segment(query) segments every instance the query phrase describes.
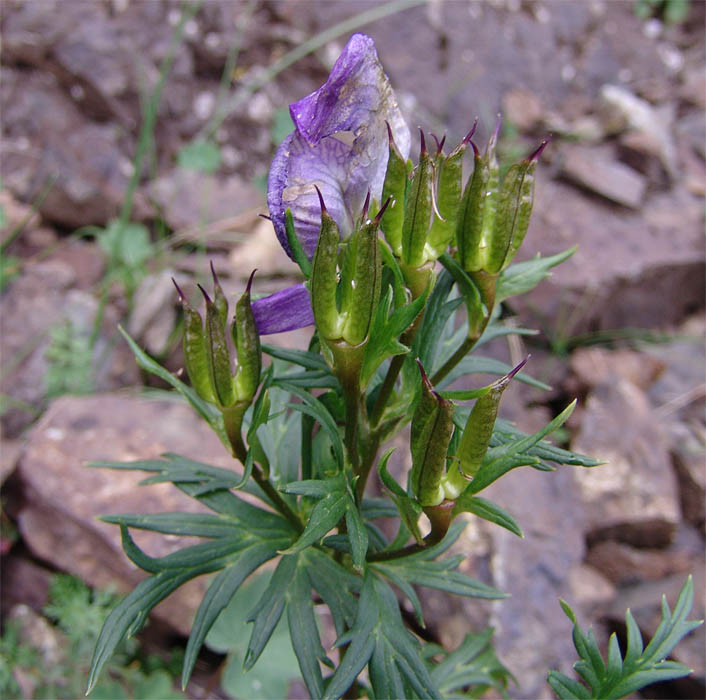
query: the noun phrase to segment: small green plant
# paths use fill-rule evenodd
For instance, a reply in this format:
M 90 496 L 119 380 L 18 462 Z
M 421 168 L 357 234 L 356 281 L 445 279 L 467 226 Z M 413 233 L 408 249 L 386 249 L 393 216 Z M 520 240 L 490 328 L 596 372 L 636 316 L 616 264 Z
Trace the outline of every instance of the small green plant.
M 646 19 L 652 17 L 662 17 L 667 24 L 679 24 L 685 21 L 689 15 L 690 7 L 690 0 L 636 0 L 634 7 L 634 11 L 636 16 L 642 19 Z
M 672 613 L 664 595 L 662 599 L 662 619 L 650 642 L 645 649 L 640 629 L 630 611 L 626 611 L 627 647 L 623 656 L 615 632 L 610 636 L 607 662 L 603 659 L 592 631 L 584 632 L 580 629 L 575 615 L 569 605 L 562 601 L 562 608 L 573 624 L 573 641 L 580 660 L 574 664 L 574 669 L 588 687 L 557 671 L 549 671 L 548 682 L 562 700 L 589 700 L 594 697 L 609 700 L 617 700 L 653 683 L 683 677 L 691 672 L 688 667 L 666 659 L 682 638 L 701 625 L 702 621 L 687 621 L 693 602 L 693 582 L 690 576 L 682 588 Z
M 43 612 L 56 626 L 49 631 L 57 638 L 56 658 L 49 662 L 45 659 L 41 648 L 23 640 L 22 624 L 19 619 L 9 621 L 0 640 L 0 696 L 8 700 L 27 698 L 22 692 L 32 688 L 31 698 L 74 699 L 83 696 L 90 663 L 91 652 L 110 609 L 116 604 L 117 598 L 110 592 L 92 590 L 76 577 L 59 574 L 52 579 L 49 592 L 49 600 Z M 103 700 L 158 698 L 168 700 L 184 697 L 173 687 L 173 678 L 163 661 L 152 657 L 140 658 L 138 641 L 132 639 L 120 644 L 103 680 L 97 685 L 93 697 Z M 17 680 L 18 675 L 23 679 L 22 688 Z
M 50 342 L 44 355 L 49 365 L 45 376 L 46 388 L 46 397 L 50 399 L 66 394 L 86 394 L 94 390 L 95 380 L 93 357 L 89 332 L 77 326 L 67 319 L 52 326 L 49 331 L 50 337 Z

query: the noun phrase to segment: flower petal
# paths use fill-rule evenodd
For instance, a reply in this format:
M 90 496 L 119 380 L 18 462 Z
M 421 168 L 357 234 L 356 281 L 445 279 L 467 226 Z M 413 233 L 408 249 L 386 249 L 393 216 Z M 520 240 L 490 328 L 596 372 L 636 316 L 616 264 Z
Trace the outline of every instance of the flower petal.
M 314 324 L 314 318 L 308 288 L 302 283 L 285 289 L 268 296 L 253 300 L 251 304 L 258 332 L 262 335 L 284 332 Z
M 275 156 L 268 181 L 268 204 L 277 235 L 286 252 L 291 256 L 284 227 L 285 209 L 291 208 L 295 229 L 308 256 L 313 258 L 320 225 L 320 209 L 313 185 L 319 186 L 328 209 L 345 237 L 351 233 L 354 219 L 359 213 L 368 190 L 379 202 L 389 154 L 386 121 L 390 124 L 397 145 L 405 159 L 409 152 L 410 136 L 391 87 L 379 61 L 372 38 L 355 33 L 336 62 L 327 81 L 321 88 L 289 107 L 296 130 L 282 143 Z

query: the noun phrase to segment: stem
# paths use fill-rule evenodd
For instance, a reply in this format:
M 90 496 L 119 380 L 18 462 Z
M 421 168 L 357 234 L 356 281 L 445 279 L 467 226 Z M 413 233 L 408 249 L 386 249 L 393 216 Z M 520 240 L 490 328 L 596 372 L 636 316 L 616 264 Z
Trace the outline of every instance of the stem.
M 372 425 L 376 427 L 379 423 L 390 396 L 394 388 L 398 376 L 404 362 L 404 355 L 395 355 L 392 359 L 384 380 L 379 391 L 370 419 Z
M 460 346 L 448 360 L 444 364 L 439 370 L 433 374 L 430 380 L 433 386 L 437 386 L 456 366 L 466 355 L 470 351 L 477 341 L 480 336 L 475 337 L 467 336 Z
M 272 484 L 264 475 L 258 465 L 253 465 L 252 475 L 255 481 L 270 499 L 279 511 L 294 527 L 298 532 L 302 532 L 304 528 L 301 521 L 294 511 L 289 506 Z

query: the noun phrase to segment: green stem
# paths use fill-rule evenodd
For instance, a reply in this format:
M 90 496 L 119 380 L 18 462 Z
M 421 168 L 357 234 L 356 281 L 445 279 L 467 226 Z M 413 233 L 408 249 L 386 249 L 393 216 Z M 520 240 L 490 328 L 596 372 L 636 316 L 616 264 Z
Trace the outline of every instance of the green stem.
M 449 359 L 444 364 L 439 370 L 433 374 L 430 380 L 433 386 L 437 386 L 456 366 L 467 354 L 473 347 L 480 336 L 467 336 L 459 347 Z
M 300 519 L 282 497 L 269 480 L 264 475 L 257 465 L 253 465 L 252 477 L 272 502 L 277 509 L 294 527 L 298 532 L 302 532 L 304 528 Z

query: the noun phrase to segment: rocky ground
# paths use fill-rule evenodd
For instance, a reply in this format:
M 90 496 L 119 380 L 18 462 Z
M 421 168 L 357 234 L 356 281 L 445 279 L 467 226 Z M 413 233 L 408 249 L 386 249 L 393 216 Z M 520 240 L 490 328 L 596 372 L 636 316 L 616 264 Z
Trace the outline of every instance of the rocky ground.
M 555 387 L 544 393 L 518 385 L 508 395 L 504 415 L 529 430 L 576 395 L 581 399 L 567 436 L 573 449 L 606 459 L 606 466 L 587 472 L 568 469 L 549 475 L 520 470 L 494 487 L 493 497 L 523 523 L 525 541 L 473 524 L 461 543 L 473 573 L 512 593 L 510 600 L 490 606 L 434 595 L 425 600 L 431 635 L 453 646 L 469 631 L 491 623 L 496 629 L 499 654 L 524 685 L 509 692 L 516 698 L 551 697 L 543 679 L 549 667 L 568 672 L 575 657 L 558 597 L 568 600 L 605 640 L 630 606 L 646 636 L 657 624 L 659 593 L 673 600 L 689 571 L 696 575 L 696 616 L 703 617 L 705 451 L 704 197 L 706 193 L 706 55 L 703 2 L 692 0 L 688 19 L 676 25 L 636 17 L 632 1 L 430 1 L 363 26 L 372 36 L 410 122 L 460 140 L 478 115 L 483 141 L 499 110 L 504 116 L 503 150 L 508 158 L 524 155 L 548 133 L 554 134 L 539 171 L 534 219 L 522 254 L 552 254 L 578 243 L 578 252 L 534 292 L 508 310 L 519 324 L 541 328 L 543 335 L 531 343 L 533 374 Z M 348 35 L 343 34 L 272 77 L 266 69 L 305 40 L 353 16 L 380 6 L 378 2 L 204 2 L 174 43 L 180 12 L 178 2 L 6 0 L 2 5 L 2 118 L 2 326 L 0 371 L 3 499 L 2 532 L 3 617 L 20 603 L 41 609 L 50 571 L 70 571 L 92 585 L 134 586 L 138 574 L 122 557 L 116 528 L 95 521 L 100 513 L 154 511 L 185 507 L 168 488 L 135 489 L 139 477 L 83 467 L 87 460 L 148 458 L 170 450 L 225 466 L 219 446 L 183 407 L 154 393 L 148 401 L 138 391 L 144 381 L 115 328 L 121 321 L 146 348 L 176 370 L 181 363 L 171 276 L 191 287 L 205 276 L 209 258 L 234 293 L 256 266 L 258 292 L 286 286 L 295 271 L 259 214 L 265 210 L 262 182 L 286 113 L 282 108 L 320 85 Z M 696 670 L 691 679 L 664 689 L 662 697 L 704 697 L 704 629 L 680 645 L 676 657 Z M 186 634 L 201 583 L 157 607 L 155 624 L 167 634 Z M 165 60 L 172 58 L 156 110 L 154 138 L 139 138 Z M 121 216 L 133 224 L 130 251 L 111 249 L 111 222 Z M 202 149 L 190 160 L 183 146 L 205 138 L 216 144 L 216 160 Z M 528 347 L 497 345 L 487 351 L 515 358 Z M 164 539 L 138 540 L 156 554 Z M 223 66 L 238 56 L 221 89 Z M 135 153 L 145 154 L 136 176 Z

